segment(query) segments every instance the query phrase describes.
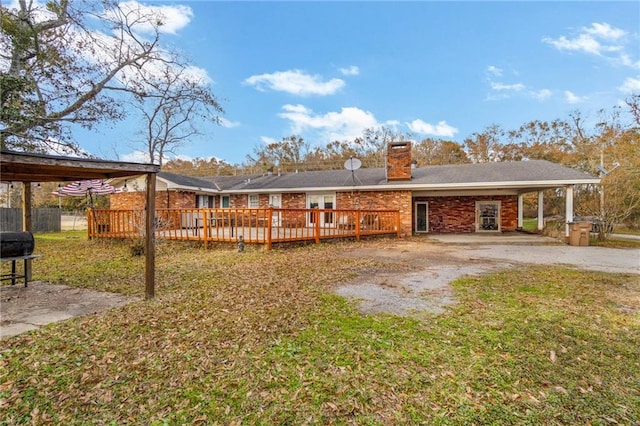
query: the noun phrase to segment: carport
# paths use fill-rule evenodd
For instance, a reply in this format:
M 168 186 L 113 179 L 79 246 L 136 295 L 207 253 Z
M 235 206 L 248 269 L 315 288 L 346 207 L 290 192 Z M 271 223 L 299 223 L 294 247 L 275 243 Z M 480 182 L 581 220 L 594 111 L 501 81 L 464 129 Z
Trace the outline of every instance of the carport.
M 115 178 L 146 175 L 145 226 L 145 300 L 153 299 L 155 294 L 155 246 L 154 242 L 155 200 L 156 175 L 160 170 L 160 165 L 110 161 L 97 159 L 77 158 L 8 151 L 0 151 L 0 181 L 5 182 L 22 182 L 22 197 L 23 231 L 32 231 L 31 210 L 32 184 L 42 182 L 58 182 L 97 179 L 105 180 Z

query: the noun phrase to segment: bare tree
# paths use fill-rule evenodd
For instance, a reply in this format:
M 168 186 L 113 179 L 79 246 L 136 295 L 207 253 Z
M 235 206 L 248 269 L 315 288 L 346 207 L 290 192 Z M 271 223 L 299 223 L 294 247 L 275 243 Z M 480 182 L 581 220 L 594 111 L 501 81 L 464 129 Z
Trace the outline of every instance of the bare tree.
M 0 35 L 0 87 L 1 91 L 0 134 L 0 147 L 20 150 L 43 151 L 54 145 L 61 145 L 74 150 L 79 149 L 70 139 L 69 125 L 78 125 L 90 128 L 99 121 L 119 119 L 123 114 L 120 92 L 130 93 L 129 82 L 136 80 L 133 76 L 142 70 L 172 61 L 171 57 L 158 46 L 163 19 L 150 9 L 132 7 L 132 3 L 119 4 L 117 0 L 87 1 L 53 0 L 45 4 L 24 0 L 18 0 L 16 10 L 1 5 L 2 31 Z
M 160 75 L 154 74 L 137 83 L 136 95 L 133 105 L 142 114 L 144 141 L 149 161 L 153 163 L 162 164 L 167 154 L 172 153 L 192 137 L 201 133 L 200 124 L 205 123 L 219 123 L 218 113 L 223 111 L 216 98 L 211 91 L 206 81 L 188 74 L 190 69 L 187 64 L 180 64 L 176 59 L 163 69 Z

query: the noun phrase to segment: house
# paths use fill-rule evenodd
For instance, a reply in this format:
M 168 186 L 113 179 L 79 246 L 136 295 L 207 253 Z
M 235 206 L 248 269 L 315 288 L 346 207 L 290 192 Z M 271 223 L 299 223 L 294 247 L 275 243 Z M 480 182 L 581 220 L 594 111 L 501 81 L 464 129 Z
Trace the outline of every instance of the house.
M 494 232 L 513 231 L 522 227 L 523 194 L 534 192 L 538 193 L 538 228 L 543 229 L 543 191 L 549 189 L 563 189 L 566 196 L 566 235 L 569 235 L 568 223 L 573 220 L 573 190 L 575 185 L 598 184 L 600 179 L 576 170 L 543 160 L 511 162 L 412 167 L 411 142 L 395 142 L 387 146 L 387 164 L 385 168 L 365 168 L 354 170 L 329 170 L 292 173 L 273 173 L 245 176 L 219 176 L 204 178 L 189 177 L 163 172 L 158 173 L 156 191 L 156 208 L 263 208 L 272 207 L 288 209 L 316 208 L 323 209 L 391 209 L 400 211 L 400 234 Z M 120 180 L 111 183 L 127 192 L 111 195 L 111 209 L 139 208 L 144 197 L 137 191 L 145 186 L 141 182 Z

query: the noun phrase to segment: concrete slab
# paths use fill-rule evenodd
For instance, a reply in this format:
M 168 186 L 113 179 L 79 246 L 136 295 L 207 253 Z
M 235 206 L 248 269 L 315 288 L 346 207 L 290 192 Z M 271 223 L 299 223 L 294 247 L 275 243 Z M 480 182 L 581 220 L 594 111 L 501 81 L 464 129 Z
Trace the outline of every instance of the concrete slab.
M 22 285 L 0 287 L 0 339 L 23 333 L 53 322 L 63 321 L 78 316 L 100 312 L 138 300 L 139 298 L 61 285 L 57 285 L 40 282 L 31 282 L 27 288 Z
M 558 239 L 537 234 L 532 234 L 521 232 L 508 232 L 506 233 L 476 233 L 454 234 L 426 234 L 425 236 L 429 239 L 444 243 L 453 244 L 515 244 L 534 245 L 565 244 Z

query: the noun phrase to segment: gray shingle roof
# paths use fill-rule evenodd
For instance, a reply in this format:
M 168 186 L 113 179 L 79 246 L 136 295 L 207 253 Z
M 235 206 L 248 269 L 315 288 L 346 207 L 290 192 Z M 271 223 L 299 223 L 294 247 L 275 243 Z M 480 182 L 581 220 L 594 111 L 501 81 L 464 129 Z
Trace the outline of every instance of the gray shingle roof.
M 206 179 L 202 178 L 182 175 L 166 172 L 159 172 L 157 176 L 161 178 L 171 182 L 177 185 L 187 187 L 197 187 L 209 189 L 217 189 L 212 182 Z
M 472 184 L 492 184 L 526 182 L 565 182 L 596 183 L 598 179 L 577 170 L 543 160 L 532 160 L 520 162 L 510 162 L 431 166 L 412 169 L 412 181 L 387 181 L 385 168 L 362 168 L 352 172 L 348 170 L 331 170 L 244 176 L 220 176 L 205 178 L 189 177 L 162 172 L 158 175 L 180 185 L 220 190 L 226 192 L 254 192 L 260 190 L 281 190 L 368 187 L 372 189 L 403 186 L 409 189 L 447 186 L 454 190 L 456 186 Z

